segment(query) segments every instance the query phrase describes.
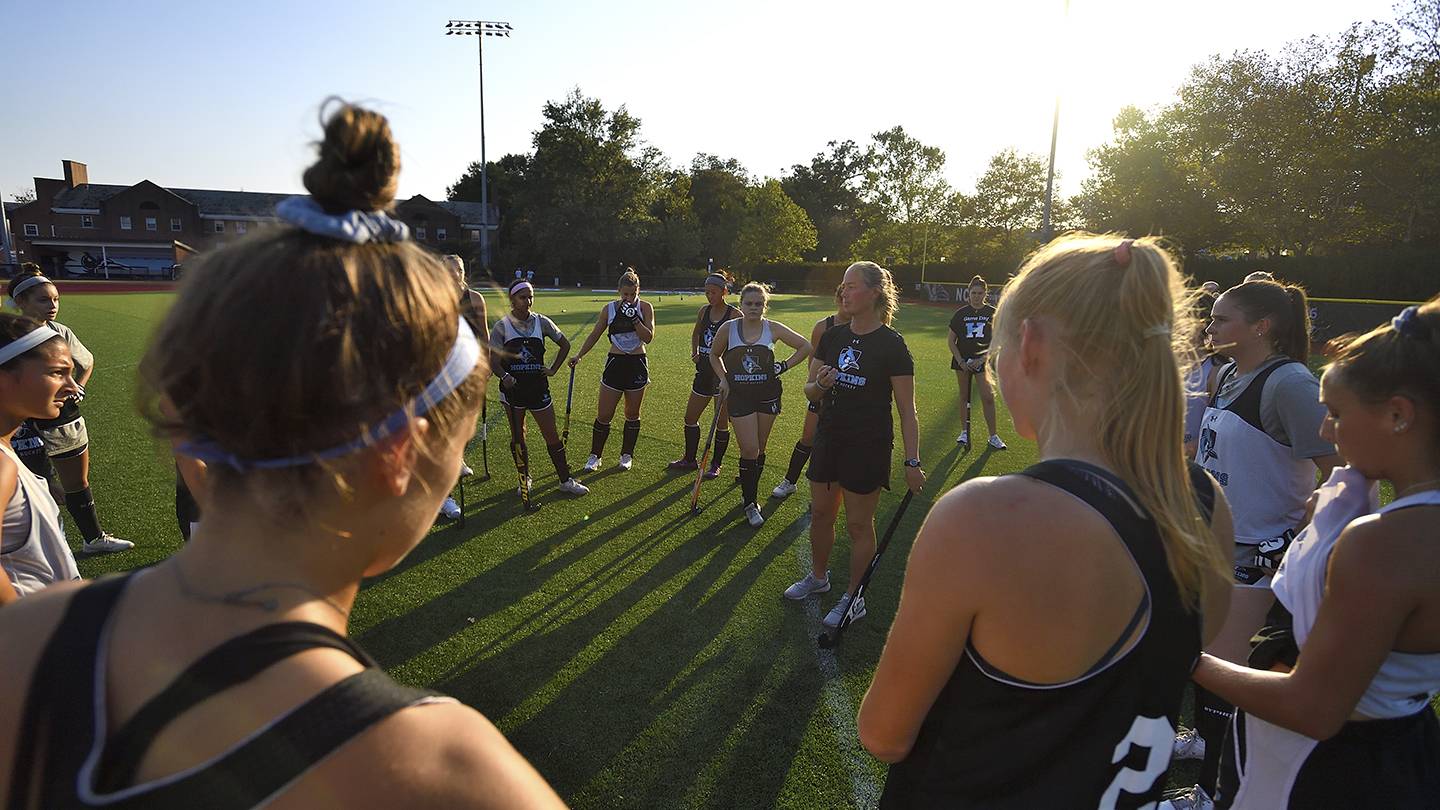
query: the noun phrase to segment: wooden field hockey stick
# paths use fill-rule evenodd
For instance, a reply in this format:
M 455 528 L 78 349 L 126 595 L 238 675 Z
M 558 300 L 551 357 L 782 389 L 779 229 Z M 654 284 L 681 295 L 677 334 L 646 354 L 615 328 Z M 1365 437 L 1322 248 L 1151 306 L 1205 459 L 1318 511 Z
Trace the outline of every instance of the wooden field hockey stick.
M 528 454 L 524 450 L 520 429 L 523 425 L 524 413 L 520 408 L 506 407 L 511 430 L 511 445 L 512 457 L 518 473 L 521 496 L 523 507 L 528 513 L 538 510 L 539 505 L 532 502 L 530 490 L 530 479 L 528 467 Z
M 885 551 L 888 547 L 901 519 L 911 502 L 914 493 L 907 489 L 882 538 L 873 557 L 859 583 L 847 610 L 833 633 L 821 632 L 816 641 L 821 648 L 830 648 L 838 645 L 844 632 L 852 622 L 854 607 L 863 597 Z
M 696 476 L 692 491 L 690 510 L 693 515 L 698 510 L 698 500 L 704 473 L 706 469 L 706 465 L 716 431 L 720 413 L 725 399 L 717 395 L 713 407 L 712 421 L 697 469 Z

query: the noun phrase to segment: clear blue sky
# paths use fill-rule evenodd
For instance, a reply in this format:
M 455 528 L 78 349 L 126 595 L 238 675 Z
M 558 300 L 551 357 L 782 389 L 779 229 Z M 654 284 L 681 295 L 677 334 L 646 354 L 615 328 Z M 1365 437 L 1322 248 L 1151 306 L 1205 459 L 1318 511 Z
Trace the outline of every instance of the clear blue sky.
M 896 124 L 948 153 L 947 175 L 958 188 L 969 189 L 992 153 L 1006 147 L 1045 154 L 1057 84 L 1064 90 L 1058 159 L 1062 193 L 1073 193 L 1085 174 L 1084 151 L 1107 140 L 1113 114 L 1126 103 L 1165 104 L 1196 61 L 1242 48 L 1274 49 L 1304 35 L 1337 33 L 1352 21 L 1393 18 L 1391 0 L 1213 0 L 1207 3 L 1154 0 L 1075 0 L 1062 29 L 1063 0 L 1015 0 L 1011 3 L 897 0 L 884 4 L 831 0 L 737 0 L 724 4 L 656 0 L 495 2 L 199 2 L 0 0 L 3 52 L 9 70 L 0 140 L 0 191 L 6 198 L 31 186 L 32 176 L 59 177 L 62 158 L 86 162 L 92 182 L 131 183 L 147 178 L 174 187 L 297 191 L 317 133 L 316 106 L 330 93 L 369 103 L 389 115 L 403 150 L 402 197 L 419 193 L 438 198 L 480 152 L 475 40 L 442 35 L 448 18 L 506 20 L 515 26 L 514 38 L 485 40 L 487 150 L 490 158 L 529 149 L 542 104 L 578 87 L 612 107 L 624 104 L 643 121 L 642 135 L 680 165 L 700 151 L 738 158 L 753 174 L 776 176 L 838 139 L 860 140 Z

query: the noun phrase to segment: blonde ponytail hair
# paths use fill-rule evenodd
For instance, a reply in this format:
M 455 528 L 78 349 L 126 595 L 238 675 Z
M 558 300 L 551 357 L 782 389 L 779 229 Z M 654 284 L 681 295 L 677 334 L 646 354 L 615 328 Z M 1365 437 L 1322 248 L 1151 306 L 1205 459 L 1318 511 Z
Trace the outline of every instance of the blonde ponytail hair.
M 1197 360 L 1190 338 L 1195 325 L 1190 294 L 1172 256 L 1156 238 L 1129 240 L 1118 236 L 1077 233 L 1059 237 L 1032 254 L 1003 290 L 994 320 L 993 358 L 1008 347 L 1017 348 L 1021 322 L 1038 318 L 1057 327 L 1058 370 L 1055 378 L 1050 418 L 1064 410 L 1087 417 L 1105 459 L 1131 489 L 1156 523 L 1166 551 L 1169 568 L 1185 604 L 1198 608 L 1207 573 L 1228 575 L 1227 560 L 1212 541 L 1208 525 L 1200 513 L 1183 449 L 1184 398 L 1183 375 Z
M 882 323 L 890 325 L 899 307 L 899 292 L 890 271 L 871 261 L 859 261 L 849 266 L 846 270 L 857 269 L 862 273 L 866 286 L 877 291 L 874 308 Z

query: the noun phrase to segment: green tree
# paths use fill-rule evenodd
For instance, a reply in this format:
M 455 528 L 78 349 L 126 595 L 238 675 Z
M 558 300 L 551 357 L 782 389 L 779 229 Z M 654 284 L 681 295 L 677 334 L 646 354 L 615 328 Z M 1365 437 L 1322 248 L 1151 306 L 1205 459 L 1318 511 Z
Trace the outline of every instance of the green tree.
M 705 258 L 713 258 L 718 266 L 729 266 L 736 261 L 735 247 L 745 217 L 749 177 L 743 166 L 733 158 L 727 160 L 703 153 L 695 156 L 691 163 L 690 188 L 694 212 L 699 228 L 700 248 Z
M 852 257 L 852 245 L 865 229 L 859 185 L 870 165 L 871 155 L 851 140 L 840 142 L 830 141 L 826 151 L 814 155 L 809 165 L 795 164 L 781 182 L 785 193 L 805 210 L 817 231 L 817 246 L 804 257 L 809 260 L 821 259 L 844 260 Z
M 747 189 L 744 216 L 737 237 L 734 252 L 738 261 L 744 263 L 800 261 L 804 252 L 814 249 L 817 239 L 817 232 L 806 211 L 787 196 L 779 180 L 768 179 L 762 183 Z
M 900 262 L 922 262 L 927 249 L 927 234 L 946 211 L 952 192 L 942 173 L 945 162 L 944 152 L 937 147 L 927 146 L 907 134 L 901 126 L 875 134 L 867 156 L 861 196 L 870 211 L 866 230 L 857 243 L 857 251 L 872 256 L 892 256 Z

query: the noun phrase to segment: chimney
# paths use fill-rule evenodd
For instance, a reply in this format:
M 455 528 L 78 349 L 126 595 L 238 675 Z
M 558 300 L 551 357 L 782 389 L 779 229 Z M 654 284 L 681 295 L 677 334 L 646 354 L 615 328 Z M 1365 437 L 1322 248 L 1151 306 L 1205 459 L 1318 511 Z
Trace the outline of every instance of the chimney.
M 72 160 L 62 160 L 62 166 L 67 187 L 74 188 L 80 185 L 88 184 L 88 174 L 86 164 Z

